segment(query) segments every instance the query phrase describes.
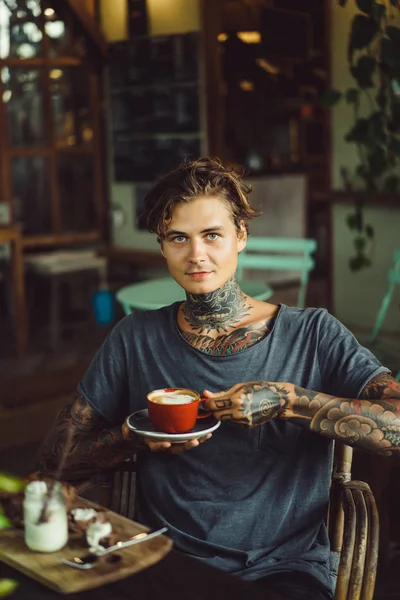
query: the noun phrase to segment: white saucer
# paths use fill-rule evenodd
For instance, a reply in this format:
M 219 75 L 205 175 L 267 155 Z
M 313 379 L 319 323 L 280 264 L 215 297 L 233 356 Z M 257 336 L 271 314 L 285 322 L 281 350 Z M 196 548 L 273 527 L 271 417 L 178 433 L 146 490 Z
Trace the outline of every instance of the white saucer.
M 147 409 L 143 409 L 132 414 L 128 417 L 127 422 L 128 427 L 140 436 L 146 438 L 156 441 L 168 441 L 172 443 L 181 443 L 204 436 L 214 431 L 220 426 L 221 422 L 217 420 L 212 415 L 203 419 L 199 419 L 193 428 L 189 432 L 177 434 L 171 434 L 155 431 L 150 421 Z

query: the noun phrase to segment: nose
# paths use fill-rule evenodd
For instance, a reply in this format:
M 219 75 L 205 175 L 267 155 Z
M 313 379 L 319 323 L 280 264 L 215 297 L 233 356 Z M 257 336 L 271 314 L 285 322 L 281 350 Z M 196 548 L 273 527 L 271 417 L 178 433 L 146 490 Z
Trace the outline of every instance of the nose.
M 190 251 L 189 258 L 190 263 L 195 264 L 204 262 L 206 259 L 205 249 L 203 241 L 200 239 L 195 239 L 191 241 L 190 247 L 189 253 Z

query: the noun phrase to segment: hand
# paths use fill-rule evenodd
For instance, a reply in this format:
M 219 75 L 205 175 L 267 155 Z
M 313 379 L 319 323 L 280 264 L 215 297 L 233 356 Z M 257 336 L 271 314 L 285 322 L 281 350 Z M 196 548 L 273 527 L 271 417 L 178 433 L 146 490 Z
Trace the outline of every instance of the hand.
M 212 437 L 211 433 L 199 438 L 193 439 L 187 442 L 183 443 L 171 443 L 167 441 L 161 441 L 157 442 L 144 438 L 143 440 L 144 444 L 148 446 L 152 452 L 168 452 L 172 454 L 179 454 L 184 451 L 191 450 Z
M 205 398 L 204 404 L 204 408 L 213 412 L 214 416 L 219 420 L 228 420 L 250 427 L 261 425 L 279 416 L 289 404 L 289 393 L 291 388 L 291 384 L 282 383 L 260 382 L 248 382 L 246 383 L 239 383 L 227 390 L 221 392 L 215 393 L 205 390 L 202 396 Z
M 212 434 L 210 433 L 202 437 L 190 440 L 184 443 L 173 443 L 166 441 L 160 441 L 158 442 L 147 439 L 140 436 L 129 428 L 127 424 L 128 416 L 122 426 L 122 432 L 123 438 L 127 441 L 131 441 L 137 450 L 144 446 L 148 446 L 152 452 L 168 451 L 172 454 L 178 454 L 187 450 L 191 450 L 212 437 Z

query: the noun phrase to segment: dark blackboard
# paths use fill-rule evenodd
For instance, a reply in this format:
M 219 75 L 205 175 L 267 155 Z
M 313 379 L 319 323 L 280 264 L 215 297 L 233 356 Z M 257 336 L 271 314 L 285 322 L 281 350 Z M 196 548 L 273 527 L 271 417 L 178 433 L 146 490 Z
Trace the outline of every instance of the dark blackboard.
M 109 52 L 110 118 L 113 149 L 114 180 L 119 181 L 145 182 L 153 181 L 185 159 L 199 157 L 201 149 L 199 38 L 197 33 L 167 36 L 139 36 L 132 40 L 112 44 Z

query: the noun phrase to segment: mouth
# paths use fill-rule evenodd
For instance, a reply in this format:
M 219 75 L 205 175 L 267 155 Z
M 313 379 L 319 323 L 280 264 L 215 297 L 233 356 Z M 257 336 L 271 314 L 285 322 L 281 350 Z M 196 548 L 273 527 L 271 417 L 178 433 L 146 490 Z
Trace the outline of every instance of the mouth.
M 199 272 L 187 273 L 188 276 L 194 279 L 203 279 L 207 277 L 212 274 L 212 271 L 208 271 L 210 272 Z

